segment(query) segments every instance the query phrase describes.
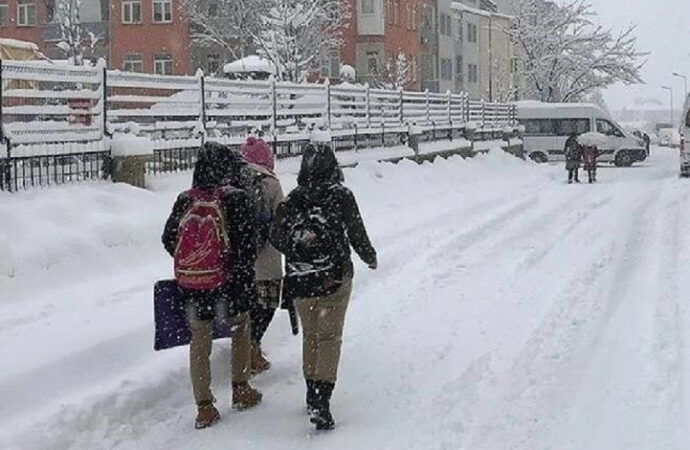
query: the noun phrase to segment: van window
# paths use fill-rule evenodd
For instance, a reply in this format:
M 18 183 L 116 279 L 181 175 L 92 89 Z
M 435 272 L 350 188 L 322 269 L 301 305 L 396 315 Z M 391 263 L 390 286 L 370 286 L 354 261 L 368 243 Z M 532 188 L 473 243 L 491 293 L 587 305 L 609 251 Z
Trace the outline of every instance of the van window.
M 569 136 L 573 134 L 580 135 L 586 133 L 590 131 L 590 119 L 559 119 L 557 122 L 557 132 L 559 136 Z
M 602 134 L 610 136 L 621 137 L 621 138 L 626 136 L 611 122 L 607 120 L 601 119 L 596 120 L 597 127 L 597 131 Z
M 520 120 L 521 124 L 525 127 L 525 136 L 551 136 L 555 135 L 556 129 L 556 120 L 552 119 L 528 119 L 526 120 Z

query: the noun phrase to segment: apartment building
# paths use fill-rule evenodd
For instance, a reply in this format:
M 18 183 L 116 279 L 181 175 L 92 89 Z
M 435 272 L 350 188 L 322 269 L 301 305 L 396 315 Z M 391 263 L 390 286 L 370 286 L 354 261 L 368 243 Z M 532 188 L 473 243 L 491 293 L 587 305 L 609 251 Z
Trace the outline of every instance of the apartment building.
M 421 89 L 422 71 L 420 67 L 420 61 L 422 53 L 422 40 L 420 36 L 422 25 L 423 4 L 434 2 L 418 0 L 355 0 L 356 31 L 355 48 L 355 66 L 358 80 L 364 82 L 374 82 L 375 74 L 383 71 L 387 62 L 391 61 L 400 53 L 406 54 L 410 62 L 412 73 L 411 79 L 405 89 L 417 90 Z
M 166 75 L 188 74 L 192 71 L 190 59 L 190 37 L 188 20 L 182 9 L 181 0 L 110 0 L 110 43 L 109 54 L 111 67 L 134 72 L 152 73 Z
M 516 62 L 513 43 L 506 31 L 511 27 L 512 16 L 500 13 L 495 2 L 488 0 L 465 0 L 453 2 L 452 8 L 456 31 L 454 47 L 455 51 L 455 91 L 468 91 L 472 98 L 480 98 L 488 101 L 507 100 L 514 98 L 516 82 L 515 75 Z

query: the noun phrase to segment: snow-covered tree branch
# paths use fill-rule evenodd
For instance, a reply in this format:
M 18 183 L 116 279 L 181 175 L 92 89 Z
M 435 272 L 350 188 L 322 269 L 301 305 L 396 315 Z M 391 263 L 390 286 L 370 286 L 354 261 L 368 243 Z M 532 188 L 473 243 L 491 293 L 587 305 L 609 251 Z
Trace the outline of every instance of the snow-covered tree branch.
M 88 45 L 92 51 L 98 41 L 98 37 L 84 28 L 81 22 L 80 13 L 82 0 L 60 0 L 57 6 L 56 19 L 59 25 L 61 34 L 61 39 L 57 46 L 65 53 L 71 64 L 76 65 L 83 65 L 85 45 Z
M 410 58 L 401 51 L 395 56 L 390 58 L 384 65 L 382 69 L 373 74 L 374 79 L 373 81 L 375 86 L 381 88 L 395 90 L 406 88 L 414 79 L 414 69 L 412 66 Z
M 260 0 L 183 0 L 183 6 L 189 17 L 192 31 L 191 37 L 193 41 L 202 45 L 207 44 L 219 45 L 230 53 L 236 60 L 248 55 L 254 46 L 254 38 L 261 30 L 261 18 L 266 10 L 266 1 Z
M 338 49 L 342 43 L 342 29 L 352 15 L 347 3 L 340 0 L 262 0 L 265 10 L 260 19 L 261 29 L 253 35 L 259 54 L 273 63 L 277 67 L 279 78 L 297 82 L 303 81 L 312 69 L 317 68 L 320 61 L 333 51 Z
M 549 102 L 572 102 L 577 101 L 597 90 L 603 89 L 617 82 L 632 84 L 642 82 L 640 74 L 646 54 L 636 49 L 635 25 L 631 25 L 618 34 L 594 23 L 595 12 L 586 0 L 571 0 L 561 5 L 541 0 L 516 0 L 517 11 L 514 26 L 508 31 L 516 44 L 519 57 L 520 71 L 526 82 L 527 96 Z

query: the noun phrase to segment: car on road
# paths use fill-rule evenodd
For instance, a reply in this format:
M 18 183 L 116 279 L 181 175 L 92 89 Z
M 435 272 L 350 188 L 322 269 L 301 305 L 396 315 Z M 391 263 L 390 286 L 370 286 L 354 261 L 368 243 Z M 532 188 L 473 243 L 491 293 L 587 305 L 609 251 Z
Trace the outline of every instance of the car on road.
M 643 140 L 626 131 L 612 119 L 610 115 L 594 104 L 580 103 L 546 103 L 534 101 L 516 102 L 518 122 L 524 127 L 524 140 L 525 152 L 536 162 L 554 162 L 565 161 L 564 149 L 567 138 L 573 134 L 579 135 L 594 131 L 607 136 L 607 144 L 601 149 L 600 161 L 613 163 L 620 167 L 627 167 L 644 160 L 648 157 Z
M 659 145 L 663 147 L 675 148 L 679 148 L 681 140 L 680 134 L 678 130 L 674 128 L 666 128 L 659 130 Z

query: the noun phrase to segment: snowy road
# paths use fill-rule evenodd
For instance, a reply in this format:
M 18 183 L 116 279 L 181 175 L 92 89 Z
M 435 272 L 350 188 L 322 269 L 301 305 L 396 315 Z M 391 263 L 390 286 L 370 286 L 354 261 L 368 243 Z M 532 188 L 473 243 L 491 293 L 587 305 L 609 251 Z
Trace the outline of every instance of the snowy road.
M 348 314 L 341 371 L 333 406 L 339 429 L 327 435 L 315 435 L 304 415 L 299 339 L 291 336 L 284 313 L 275 320 L 264 344 L 275 367 L 254 381 L 265 394 L 263 405 L 244 414 L 229 411 L 229 344 L 223 341 L 214 352 L 215 392 L 223 419 L 217 427 L 201 432 L 193 430 L 194 408 L 188 379 L 186 348 L 160 353 L 152 352 L 151 283 L 170 274 L 170 263 L 155 240 L 176 190 L 189 180 L 184 177 L 157 183 L 157 192 L 139 198 L 131 218 L 122 210 L 127 225 L 143 231 L 132 246 L 112 245 L 94 257 L 87 248 L 76 251 L 71 261 L 56 264 L 45 277 L 71 273 L 63 283 L 42 283 L 40 274 L 20 276 L 10 285 L 13 299 L 0 303 L 0 448 L 255 449 L 578 449 L 690 449 L 688 355 L 690 259 L 690 183 L 677 177 L 677 156 L 660 148 L 646 164 L 628 169 L 602 168 L 599 185 L 565 185 L 563 167 L 538 166 L 495 153 L 469 161 L 455 159 L 422 166 L 368 164 L 346 172 L 380 255 L 379 271 L 371 272 L 358 265 L 352 304 Z M 101 193 L 98 188 L 74 188 L 85 199 L 111 199 L 134 192 Z M 97 277 L 74 277 L 74 266 L 108 267 Z M 37 201 L 33 195 L 0 197 L 0 210 L 17 201 Z M 287 186 L 294 186 L 294 176 L 283 177 Z M 97 237 L 101 230 L 94 225 L 88 232 Z M 16 260 L 22 262 L 21 248 L 15 248 Z

